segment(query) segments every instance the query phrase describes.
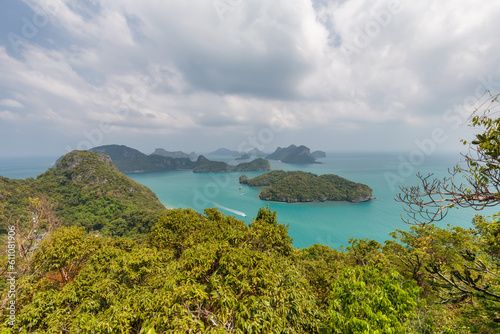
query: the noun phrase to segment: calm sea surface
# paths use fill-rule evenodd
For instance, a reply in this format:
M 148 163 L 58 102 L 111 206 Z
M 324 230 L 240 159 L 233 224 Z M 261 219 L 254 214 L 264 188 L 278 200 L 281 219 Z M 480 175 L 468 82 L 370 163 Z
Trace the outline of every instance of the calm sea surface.
M 294 165 L 271 161 L 271 169 L 300 170 L 321 174 L 333 173 L 353 181 L 366 184 L 373 189 L 373 195 L 377 200 L 356 204 L 338 202 L 289 204 L 263 201 L 258 198 L 260 189 L 245 186 L 240 190 L 238 180 L 242 172 L 226 173 L 193 173 L 189 171 L 173 171 L 138 174 L 128 174 L 128 176 L 152 189 L 168 208 L 192 208 L 202 212 L 204 208 L 216 207 L 226 214 L 235 216 L 249 224 L 260 208 L 269 203 L 270 208 L 277 211 L 279 223 L 289 223 L 289 233 L 296 247 L 306 247 L 318 242 L 336 248 L 347 244 L 350 237 L 359 238 L 370 238 L 381 242 L 391 238 L 388 234 L 396 228 L 406 229 L 409 227 L 401 221 L 402 205 L 394 200 L 398 192 L 398 185 L 417 185 L 415 173 L 419 171 L 423 174 L 433 173 L 438 177 L 446 177 L 448 169 L 454 166 L 461 158 L 459 154 L 442 153 L 423 158 L 403 153 L 329 153 L 325 159 L 319 159 L 323 164 L 301 165 Z M 56 157 L 0 159 L 0 175 L 12 178 L 20 178 L 35 177 L 53 165 Z M 461 209 L 451 211 L 446 218 L 436 225 L 443 227 L 449 224 L 470 228 L 472 218 L 476 211 Z M 249 179 L 264 172 L 245 172 Z M 483 214 L 492 214 L 497 211 L 492 208 Z M 224 157 L 208 157 L 212 159 L 224 160 Z M 239 162 L 229 160 L 233 165 Z

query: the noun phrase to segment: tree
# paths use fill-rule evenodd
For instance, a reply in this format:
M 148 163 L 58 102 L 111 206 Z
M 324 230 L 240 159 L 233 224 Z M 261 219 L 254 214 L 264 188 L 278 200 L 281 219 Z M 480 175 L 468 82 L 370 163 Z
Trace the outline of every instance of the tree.
M 419 319 L 420 309 L 425 307 L 425 300 L 418 300 L 422 290 L 411 281 L 404 280 L 397 272 L 392 271 L 387 274 L 383 273 L 381 267 L 365 266 L 366 267 L 344 268 L 342 277 L 335 283 L 329 299 L 330 306 L 327 333 L 405 333 L 414 332 L 426 326 L 420 323 L 423 319 Z
M 442 179 L 433 178 L 431 174 L 427 175 L 417 174 L 421 182 L 421 186 L 401 187 L 402 192 L 396 199 L 405 204 L 407 216 L 404 220 L 410 224 L 424 225 L 444 218 L 451 207 L 470 207 L 476 210 L 481 210 L 489 206 L 495 206 L 500 203 L 500 118 L 495 118 L 497 110 L 500 106 L 500 93 L 493 95 L 488 91 L 477 101 L 477 105 L 470 119 L 471 126 L 484 128 L 482 133 L 476 135 L 476 139 L 470 142 L 463 140 L 464 145 L 469 145 L 469 153 L 463 155 L 464 159 L 463 165 L 457 164 L 449 177 Z
M 402 219 L 407 223 L 417 225 L 425 229 L 429 223 L 443 219 L 451 207 L 467 207 L 479 210 L 500 204 L 500 119 L 497 114 L 500 103 L 500 93 L 492 94 L 488 91 L 478 101 L 470 120 L 470 126 L 482 129 L 482 133 L 476 135 L 473 141 L 462 140 L 463 144 L 469 146 L 469 152 L 463 155 L 465 163 L 456 165 L 449 177 L 442 179 L 433 178 L 432 174 L 425 176 L 417 174 L 421 181 L 421 186 L 402 187 L 397 199 L 406 205 L 407 217 Z M 494 216 L 491 222 L 478 215 L 474 220 L 474 240 L 468 246 L 454 252 L 462 258 L 445 266 L 439 261 L 432 261 L 424 267 L 430 273 L 433 285 L 440 289 L 442 302 L 473 306 L 475 316 L 470 318 L 475 330 L 491 330 L 499 328 L 500 316 L 500 251 L 498 237 L 500 233 L 498 216 Z M 490 322 L 484 322 L 484 318 L 489 318 Z

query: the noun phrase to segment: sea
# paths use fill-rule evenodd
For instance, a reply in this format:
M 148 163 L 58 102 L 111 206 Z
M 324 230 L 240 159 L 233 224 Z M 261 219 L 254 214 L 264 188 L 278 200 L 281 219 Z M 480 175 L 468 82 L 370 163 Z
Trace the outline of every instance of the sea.
M 300 203 L 293 204 L 263 201 L 257 198 L 261 189 L 239 185 L 239 177 L 245 173 L 250 179 L 265 172 L 196 173 L 189 171 L 171 171 L 134 174 L 128 174 L 129 177 L 151 189 L 167 208 L 192 208 L 201 212 L 206 208 L 217 208 L 226 215 L 230 215 L 249 224 L 255 217 L 259 209 L 268 205 L 270 209 L 277 212 L 278 222 L 289 225 L 289 234 L 292 238 L 295 247 L 302 248 L 318 243 L 339 249 L 348 245 L 349 238 L 363 238 L 374 239 L 381 243 L 392 239 L 390 233 L 397 229 L 407 230 L 410 226 L 401 219 L 405 217 L 403 205 L 395 200 L 402 186 L 414 186 L 419 184 L 416 172 L 438 178 L 449 176 L 449 172 L 463 158 L 459 153 L 443 152 L 427 155 L 422 152 L 365 153 L 327 152 L 327 157 L 319 160 L 320 164 L 288 164 L 270 160 L 272 170 L 300 170 L 317 174 L 335 174 L 352 181 L 365 184 L 372 187 L 374 200 L 357 204 L 344 202 Z M 0 158 L 0 175 L 10 178 L 23 179 L 30 177 L 36 177 L 52 166 L 58 157 L 32 157 L 30 158 Z M 494 208 L 489 208 L 479 212 L 472 209 L 460 209 L 451 209 L 446 217 L 434 225 L 445 228 L 449 225 L 471 228 L 474 214 L 493 215 L 499 211 Z M 206 156 L 211 160 L 219 160 L 234 164 L 241 162 L 225 156 Z

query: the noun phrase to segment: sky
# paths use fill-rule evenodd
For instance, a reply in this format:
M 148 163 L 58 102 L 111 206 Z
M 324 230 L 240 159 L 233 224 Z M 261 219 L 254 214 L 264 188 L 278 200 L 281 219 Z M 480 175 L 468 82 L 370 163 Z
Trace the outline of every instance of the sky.
M 150 154 L 156 149 L 208 152 L 220 147 L 243 151 L 255 148 L 271 153 L 277 146 L 306 145 L 313 150 L 336 151 L 369 151 L 460 150 L 460 138 L 470 139 L 476 129 L 468 128 L 468 117 L 486 91 L 500 92 L 500 1 L 318 0 L 269 1 L 255 0 L 71 0 L 5 0 L 0 15 L 0 156 L 62 155 L 72 150 L 110 144 L 124 144 Z

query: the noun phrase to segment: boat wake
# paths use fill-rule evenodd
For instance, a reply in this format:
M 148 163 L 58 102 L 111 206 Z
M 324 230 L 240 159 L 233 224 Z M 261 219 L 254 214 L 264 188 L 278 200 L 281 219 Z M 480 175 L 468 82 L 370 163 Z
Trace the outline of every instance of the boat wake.
M 218 208 L 228 211 L 240 216 L 244 217 L 248 216 L 245 213 L 240 211 L 228 208 L 221 205 L 215 202 L 210 202 Z

